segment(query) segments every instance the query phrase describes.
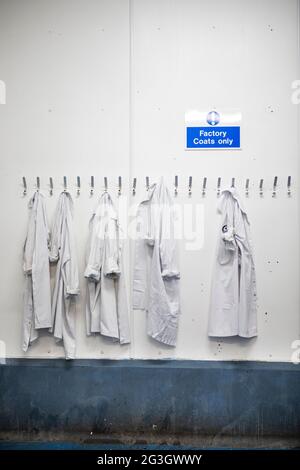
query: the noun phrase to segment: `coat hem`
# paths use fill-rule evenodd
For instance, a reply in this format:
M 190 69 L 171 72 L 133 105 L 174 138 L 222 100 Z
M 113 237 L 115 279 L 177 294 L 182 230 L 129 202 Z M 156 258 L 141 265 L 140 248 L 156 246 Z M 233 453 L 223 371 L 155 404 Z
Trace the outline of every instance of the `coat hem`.
M 155 334 L 148 332 L 148 335 L 155 340 L 169 346 L 175 347 L 177 342 L 176 340 L 177 338 L 177 329 L 169 329 L 163 333 Z
M 52 322 L 48 323 L 50 324 L 40 326 L 35 324 L 34 327 L 35 330 L 46 329 L 51 329 L 52 327 Z
M 244 334 L 239 332 L 223 333 L 209 332 L 208 335 L 210 337 L 220 337 L 218 338 L 225 337 L 234 337 L 236 336 L 244 338 L 250 338 L 258 336 L 258 334 L 256 330 L 255 332 L 246 334 L 244 332 Z

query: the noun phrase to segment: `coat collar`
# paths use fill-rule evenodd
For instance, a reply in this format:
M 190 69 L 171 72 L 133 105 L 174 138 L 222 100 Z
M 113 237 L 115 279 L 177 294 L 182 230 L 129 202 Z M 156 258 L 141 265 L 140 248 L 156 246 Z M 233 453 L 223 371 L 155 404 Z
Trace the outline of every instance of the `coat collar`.
M 165 184 L 164 179 L 162 176 L 159 180 L 151 185 L 148 190 L 145 199 L 144 197 L 141 203 L 146 203 L 152 201 L 155 197 L 158 201 L 166 197 L 169 201 L 170 203 L 171 201 L 171 197 L 168 189 L 166 185 Z
M 248 221 L 248 219 L 246 210 L 245 210 L 240 196 L 236 188 L 232 187 L 227 187 L 229 188 L 224 188 L 221 192 L 221 197 L 218 206 L 219 211 L 223 213 L 225 202 L 225 200 L 229 197 L 236 201 L 241 211 L 246 217 Z
M 110 195 L 106 190 L 100 197 L 100 198 L 96 207 L 94 208 L 93 215 L 94 216 L 96 215 L 102 217 L 108 214 L 110 218 L 117 220 L 117 212 L 112 199 Z

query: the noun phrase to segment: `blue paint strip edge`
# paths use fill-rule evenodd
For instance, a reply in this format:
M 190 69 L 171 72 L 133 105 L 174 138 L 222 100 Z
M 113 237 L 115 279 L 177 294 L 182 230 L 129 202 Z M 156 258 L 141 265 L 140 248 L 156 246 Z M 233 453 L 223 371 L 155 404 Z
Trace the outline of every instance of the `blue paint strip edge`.
M 15 366 L 42 367 L 55 367 L 68 369 L 74 367 L 106 367 L 129 368 L 137 367 L 148 368 L 160 368 L 207 369 L 215 369 L 232 370 L 236 369 L 259 370 L 279 370 L 300 372 L 300 364 L 295 364 L 288 362 L 275 362 L 253 361 L 214 361 L 182 360 L 174 359 L 160 360 L 126 359 L 121 360 L 107 359 L 77 359 L 70 361 L 58 358 L 49 359 L 21 358 L 7 358 L 5 364 L 0 364 L 0 367 Z

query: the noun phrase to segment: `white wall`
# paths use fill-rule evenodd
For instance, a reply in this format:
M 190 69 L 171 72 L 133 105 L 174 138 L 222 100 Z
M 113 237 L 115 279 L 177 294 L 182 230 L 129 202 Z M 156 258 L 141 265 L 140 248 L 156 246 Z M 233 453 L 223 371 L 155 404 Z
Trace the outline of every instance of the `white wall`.
M 187 250 L 186 239 L 180 242 L 182 311 L 177 349 L 165 348 L 146 337 L 144 312 L 131 312 L 132 345 L 120 347 L 98 338 L 86 338 L 84 320 L 84 281 L 77 317 L 78 357 L 125 358 L 164 358 L 278 360 L 290 361 L 292 341 L 299 338 L 299 206 L 298 196 L 299 107 L 291 102 L 291 82 L 300 77 L 297 56 L 298 12 L 297 0 L 213 0 L 131 0 L 54 0 L 0 0 L 0 79 L 7 83 L 6 105 L 0 105 L 0 168 L 1 234 L 0 271 L 0 339 L 6 343 L 7 357 L 20 357 L 23 277 L 22 270 L 22 246 L 26 230 L 28 197 L 22 198 L 21 176 L 26 175 L 31 194 L 37 174 L 47 195 L 47 205 L 50 221 L 61 187 L 63 175 L 67 175 L 75 200 L 75 218 L 80 268 L 82 273 L 88 220 L 97 197 L 89 198 L 89 177 L 94 174 L 98 195 L 102 189 L 104 176 L 108 176 L 112 193 L 116 195 L 117 176 L 122 175 L 124 184 L 123 194 L 136 203 L 141 199 L 146 174 L 152 179 L 164 174 L 172 186 L 175 173 L 180 177 L 177 204 L 203 208 L 203 247 L 195 251 Z M 234 177 L 243 194 L 246 177 L 250 179 L 250 196 L 245 202 L 250 217 L 257 264 L 259 337 L 251 340 L 232 339 L 214 340 L 207 338 L 208 303 L 218 220 L 216 209 L 216 180 L 219 175 L 226 184 Z M 190 108 L 206 109 L 212 106 L 241 109 L 243 116 L 242 151 L 184 151 L 184 112 Z M 32 357 L 61 357 L 64 351 L 51 338 L 43 337 L 26 355 Z M 133 252 L 132 244 L 126 243 L 127 277 L 131 275 L 130 262 Z M 133 176 L 138 178 L 137 195 L 132 199 L 130 188 Z M 293 176 L 292 196 L 286 197 L 287 175 Z M 82 189 L 80 197 L 76 198 L 75 177 L 81 175 Z M 275 175 L 279 177 L 277 198 L 272 198 L 272 183 Z M 193 176 L 193 196 L 188 199 L 187 184 L 189 174 Z M 54 197 L 48 196 L 48 176 L 54 177 Z M 201 186 L 204 175 L 208 177 L 207 195 L 202 199 Z M 259 197 L 258 181 L 264 177 L 264 198 Z

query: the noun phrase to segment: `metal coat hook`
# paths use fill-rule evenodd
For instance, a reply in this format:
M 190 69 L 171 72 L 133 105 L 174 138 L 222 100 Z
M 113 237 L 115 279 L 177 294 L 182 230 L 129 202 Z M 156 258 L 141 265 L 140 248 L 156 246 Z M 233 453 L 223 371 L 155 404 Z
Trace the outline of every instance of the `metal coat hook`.
M 108 182 L 107 177 L 104 177 L 104 184 L 105 192 L 107 192 L 108 188 Z
M 174 184 L 175 189 L 174 190 L 175 196 L 177 196 L 178 192 L 178 177 L 176 174 Z
M 231 183 L 231 187 L 234 188 L 235 186 L 235 179 L 233 176 Z
M 36 180 L 36 186 L 38 192 L 40 189 L 40 177 L 37 177 Z
M 121 195 L 122 185 L 122 178 L 120 175 L 118 178 L 118 193 L 119 197 Z
M 245 188 L 245 192 L 247 198 L 249 195 L 249 178 L 247 178 L 246 181 Z
M 278 178 L 277 176 L 274 177 L 273 188 L 272 197 L 276 197 L 276 192 L 277 188 Z
M 259 192 L 260 196 L 263 196 L 263 184 L 264 180 L 262 179 L 261 178 L 259 185 Z
M 136 188 L 137 178 L 133 178 L 133 185 L 132 189 L 133 197 L 136 193 Z
M 189 176 L 188 191 L 188 195 L 191 196 L 192 192 L 192 176 Z
M 91 187 L 90 192 L 90 196 L 93 196 L 94 192 L 94 176 L 91 176 L 90 183 L 90 189 Z
M 221 182 L 221 177 L 218 177 L 217 184 L 217 196 L 218 198 L 220 194 Z
M 77 176 L 77 196 L 81 195 L 80 194 L 81 185 L 80 176 Z
M 49 177 L 49 184 L 50 189 L 49 191 L 51 197 L 53 194 L 53 178 L 51 177 Z
M 23 176 L 22 178 L 23 184 L 23 189 L 24 187 L 23 192 L 23 196 L 26 196 L 27 194 L 27 186 L 26 177 Z
M 68 191 L 67 190 L 67 178 L 65 175 L 63 178 L 63 182 L 64 192 Z
M 148 191 L 150 186 L 149 179 L 148 175 L 147 177 L 146 175 L 146 190 Z
M 206 191 L 207 181 L 207 177 L 204 177 L 202 187 L 202 195 L 204 198 Z
M 288 176 L 287 185 L 287 192 L 288 196 L 291 196 L 291 176 Z

